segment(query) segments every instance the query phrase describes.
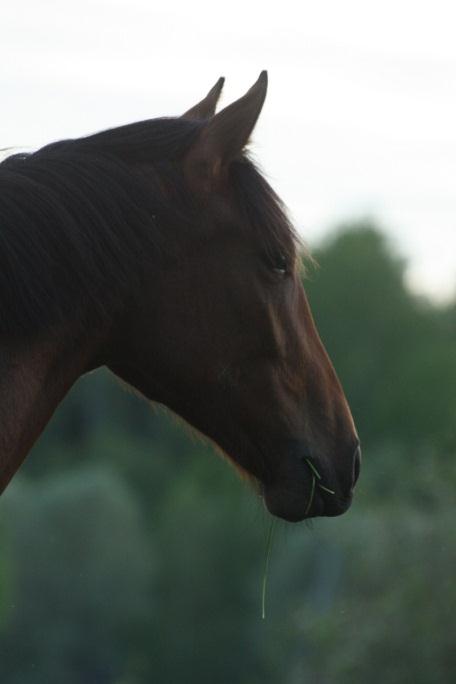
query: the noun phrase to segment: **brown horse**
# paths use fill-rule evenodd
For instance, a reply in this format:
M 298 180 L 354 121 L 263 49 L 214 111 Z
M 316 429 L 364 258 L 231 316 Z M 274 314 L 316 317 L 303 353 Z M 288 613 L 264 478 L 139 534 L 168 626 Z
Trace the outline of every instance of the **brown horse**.
M 152 401 L 164 404 L 211 440 L 257 485 L 270 512 L 292 522 L 317 515 L 337 515 L 348 509 L 359 470 L 360 452 L 356 430 L 342 388 L 317 333 L 301 282 L 298 242 L 280 201 L 244 151 L 265 100 L 268 76 L 263 71 L 255 85 L 241 98 L 215 115 L 215 108 L 223 83 L 221 78 L 204 99 L 181 117 L 143 121 L 83 138 L 57 142 L 29 155 L 13 155 L 0 164 L 0 492 L 5 488 L 66 393 L 83 373 L 104 365 Z

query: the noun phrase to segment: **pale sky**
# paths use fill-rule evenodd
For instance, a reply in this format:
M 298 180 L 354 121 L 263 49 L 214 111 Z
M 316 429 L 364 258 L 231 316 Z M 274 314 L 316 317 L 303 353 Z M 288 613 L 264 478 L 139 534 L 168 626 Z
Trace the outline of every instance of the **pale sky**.
M 316 244 L 338 222 L 365 216 L 375 217 L 410 263 L 408 279 L 416 290 L 442 300 L 456 292 L 456 5 L 454 1 L 384 0 L 328 0 L 268 3 L 256 1 L 162 3 L 142 0 L 2 0 L 0 7 L 0 76 L 1 108 L 0 147 L 15 145 L 34 148 L 63 137 L 73 137 L 140 119 L 180 114 L 201 98 L 221 74 L 227 78 L 222 105 L 242 95 L 265 67 L 269 73 L 269 94 L 254 136 L 253 153 L 289 208 L 302 235 L 310 245 Z

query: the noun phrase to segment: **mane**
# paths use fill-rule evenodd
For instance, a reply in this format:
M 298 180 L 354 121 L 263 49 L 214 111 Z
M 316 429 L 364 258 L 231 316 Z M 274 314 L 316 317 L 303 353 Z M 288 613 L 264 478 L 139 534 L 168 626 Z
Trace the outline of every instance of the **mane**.
M 280 198 L 271 187 L 248 154 L 244 153 L 239 159 L 234 161 L 231 166 L 231 184 L 235 192 L 237 206 L 245 216 L 244 223 L 255 232 L 256 239 L 266 257 L 273 265 L 279 255 L 283 255 L 290 262 L 295 262 L 298 248 L 303 252 L 303 244 L 288 216 L 285 206 Z
M 149 120 L 104 131 L 87 137 L 53 143 L 31 154 L 15 154 L 0 163 L 0 335 L 22 337 L 39 333 L 69 319 L 79 308 L 88 326 L 95 320 L 111 317 L 126 293 L 140 287 L 141 266 L 165 255 L 169 247 L 169 225 L 179 225 L 192 230 L 192 205 L 186 191 L 177 161 L 183 157 L 197 137 L 204 122 L 170 118 Z M 238 203 L 268 253 L 293 252 L 295 235 L 278 198 L 249 158 L 244 156 L 232 164 L 230 177 Z

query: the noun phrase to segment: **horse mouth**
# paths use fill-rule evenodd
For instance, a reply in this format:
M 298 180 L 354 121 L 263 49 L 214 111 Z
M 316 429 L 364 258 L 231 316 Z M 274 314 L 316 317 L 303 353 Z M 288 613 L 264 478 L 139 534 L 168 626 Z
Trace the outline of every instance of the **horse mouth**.
M 356 472 L 351 488 L 342 494 L 339 488 L 331 489 L 334 478 L 328 473 L 324 473 L 319 465 L 315 466 L 309 458 L 305 458 L 300 461 L 304 466 L 304 470 L 286 473 L 273 479 L 263 479 L 262 474 L 254 473 L 226 452 L 222 452 L 227 456 L 236 469 L 241 478 L 247 481 L 255 492 L 262 498 L 266 508 L 271 515 L 291 523 L 300 522 L 304 520 L 319 517 L 333 517 L 341 515 L 349 509 L 353 498 L 353 488 L 357 478 Z
M 345 497 L 338 496 L 336 492 L 322 491 L 312 484 L 305 487 L 262 486 L 262 494 L 265 505 L 270 514 L 289 522 L 298 522 L 316 517 L 337 516 L 346 512 L 352 503 L 352 491 Z

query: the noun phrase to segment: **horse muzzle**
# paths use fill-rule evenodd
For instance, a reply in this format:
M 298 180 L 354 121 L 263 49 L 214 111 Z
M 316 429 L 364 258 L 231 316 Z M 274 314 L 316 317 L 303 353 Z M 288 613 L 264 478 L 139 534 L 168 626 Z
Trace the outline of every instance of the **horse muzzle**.
M 294 467 L 288 468 L 286 473 L 282 473 L 274 480 L 263 485 L 262 493 L 265 504 L 270 513 L 289 522 L 297 522 L 315 517 L 330 516 L 338 516 L 346 512 L 352 503 L 354 487 L 360 473 L 361 451 L 358 443 L 353 453 L 352 463 L 348 465 L 348 473 L 344 479 L 346 484 L 339 484 L 338 479 L 328 467 L 323 468 L 320 464 L 304 456 L 299 457 L 299 463 L 294 462 Z

